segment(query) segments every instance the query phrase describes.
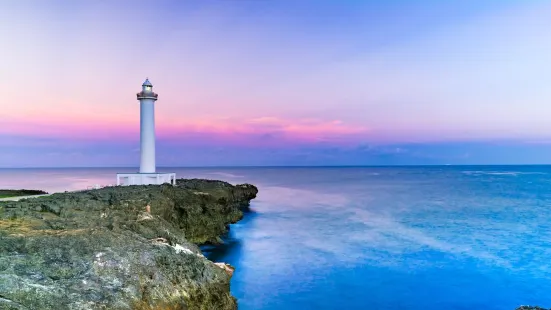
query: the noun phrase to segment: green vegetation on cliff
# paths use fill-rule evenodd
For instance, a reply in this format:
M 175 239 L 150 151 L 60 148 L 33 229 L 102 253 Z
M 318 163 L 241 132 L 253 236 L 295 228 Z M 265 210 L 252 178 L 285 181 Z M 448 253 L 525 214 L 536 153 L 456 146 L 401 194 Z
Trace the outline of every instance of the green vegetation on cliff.
M 48 194 L 48 193 L 41 190 L 29 190 L 23 189 L 15 190 L 11 190 L 3 189 L 5 190 L 0 190 L 0 198 L 18 197 L 23 196 L 28 196 L 37 195 Z
M 220 181 L 198 180 L 178 180 L 177 185 L 112 187 L 75 193 L 62 193 L 15 202 L 0 202 L 0 309 L 221 309 L 236 309 L 236 303 L 229 291 L 230 274 L 202 256 L 197 244 L 219 241 L 219 236 L 227 231 L 229 224 L 242 219 L 242 211 L 257 194 L 257 189 L 251 185 L 233 185 Z

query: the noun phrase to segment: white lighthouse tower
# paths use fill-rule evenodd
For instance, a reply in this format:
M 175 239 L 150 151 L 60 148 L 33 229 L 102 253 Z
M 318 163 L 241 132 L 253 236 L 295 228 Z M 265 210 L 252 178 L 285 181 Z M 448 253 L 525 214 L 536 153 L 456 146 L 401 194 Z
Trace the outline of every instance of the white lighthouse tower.
M 175 173 L 156 173 L 155 150 L 155 121 L 154 110 L 158 95 L 151 90 L 153 86 L 147 78 L 142 85 L 142 91 L 137 94 L 137 98 L 140 102 L 140 148 L 141 152 L 140 167 L 139 173 L 121 173 L 117 174 L 117 185 L 144 185 L 170 183 L 174 185 L 176 178 Z
M 146 79 L 142 86 L 142 91 L 137 94 L 137 98 L 140 102 L 140 138 L 141 150 L 140 173 L 156 173 L 155 160 L 155 131 L 154 108 L 154 104 L 157 99 L 158 95 L 152 91 L 152 85 L 148 79 Z

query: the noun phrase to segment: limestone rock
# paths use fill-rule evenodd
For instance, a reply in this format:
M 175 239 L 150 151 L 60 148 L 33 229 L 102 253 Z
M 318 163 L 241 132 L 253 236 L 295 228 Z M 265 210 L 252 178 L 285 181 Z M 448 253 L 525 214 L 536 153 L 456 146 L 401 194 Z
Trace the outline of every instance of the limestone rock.
M 232 276 L 235 269 L 235 267 L 229 264 L 221 262 L 216 262 L 218 263 L 213 263 L 217 266 L 223 269 L 230 277 Z
M 229 292 L 230 274 L 204 257 L 197 245 L 215 241 L 228 230 L 228 225 L 242 218 L 244 210 L 259 191 L 252 185 L 233 186 L 225 182 L 201 180 L 178 180 L 177 185 L 112 187 L 75 193 L 62 193 L 16 202 L 0 202 L 0 309 L 88 310 L 101 309 L 237 309 L 236 302 Z M 194 192 L 203 192 L 209 195 L 198 195 Z M 151 213 L 145 212 L 147 204 Z

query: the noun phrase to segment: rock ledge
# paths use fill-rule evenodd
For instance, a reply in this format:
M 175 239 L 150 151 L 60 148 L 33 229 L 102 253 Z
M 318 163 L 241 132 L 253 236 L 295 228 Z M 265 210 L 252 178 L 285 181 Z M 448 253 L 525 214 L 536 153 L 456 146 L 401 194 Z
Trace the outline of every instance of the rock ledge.
M 0 309 L 88 310 L 99 309 L 237 309 L 236 301 L 230 294 L 229 281 L 234 268 L 226 264 L 215 264 L 204 257 L 197 244 L 216 243 L 229 226 L 242 218 L 243 211 L 256 196 L 258 189 L 248 184 L 234 186 L 226 182 L 194 179 L 177 181 L 177 185 L 112 187 L 75 193 L 62 193 L 15 202 L 0 202 Z

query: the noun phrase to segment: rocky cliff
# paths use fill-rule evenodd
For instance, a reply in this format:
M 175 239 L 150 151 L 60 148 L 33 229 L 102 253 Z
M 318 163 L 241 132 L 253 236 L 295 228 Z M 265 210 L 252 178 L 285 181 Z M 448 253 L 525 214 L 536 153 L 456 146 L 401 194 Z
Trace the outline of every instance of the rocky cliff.
M 231 269 L 207 260 L 201 253 L 197 244 L 220 242 L 219 236 L 227 231 L 229 224 L 238 221 L 243 215 L 242 211 L 257 194 L 257 188 L 247 184 L 234 186 L 225 182 L 204 180 L 178 180 L 177 185 L 112 187 L 75 193 L 62 193 L 15 202 L 0 202 L 0 309 L 203 309 L 237 309 L 236 302 L 229 291 Z

